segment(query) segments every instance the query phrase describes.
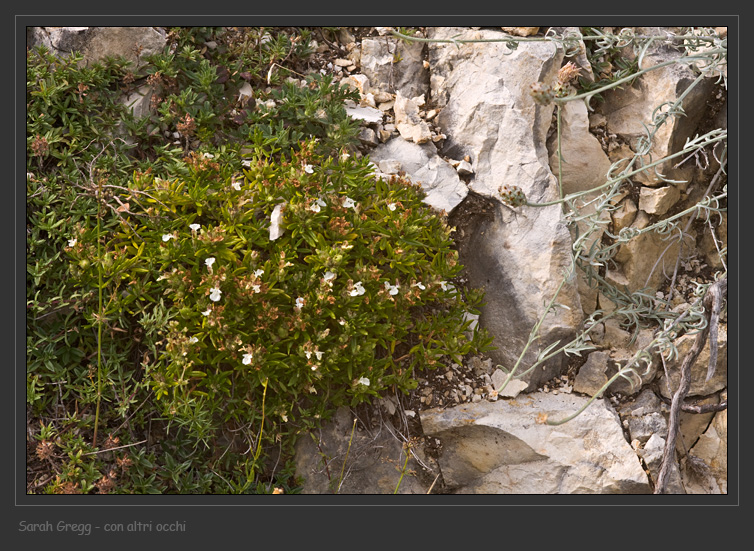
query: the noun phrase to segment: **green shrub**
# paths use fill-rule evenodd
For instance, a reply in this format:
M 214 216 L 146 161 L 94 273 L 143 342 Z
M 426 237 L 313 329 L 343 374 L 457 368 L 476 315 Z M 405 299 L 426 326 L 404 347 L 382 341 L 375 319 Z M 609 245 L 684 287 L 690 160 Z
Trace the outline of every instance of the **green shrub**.
M 149 206 L 142 217 L 127 217 L 107 249 L 125 252 L 115 263 L 126 264 L 137 257 L 146 272 L 160 275 L 153 280 L 131 278 L 121 300 L 127 303 L 161 295 L 172 313 L 165 329 L 162 354 L 150 368 L 155 395 L 170 415 L 204 443 L 227 423 L 239 425 L 266 421 L 265 431 L 309 429 L 313 421 L 328 416 L 338 405 L 355 405 L 378 396 L 389 387 L 406 392 L 415 386 L 415 370 L 436 367 L 443 357 L 459 358 L 490 343 L 482 333 L 466 334 L 470 323 L 463 313 L 474 312 L 481 298 L 477 292 L 459 293 L 450 281 L 461 271 L 447 225 L 423 202 L 421 189 L 403 180 L 384 181 L 373 177 L 368 159 L 323 157 L 315 152 L 317 143 L 313 139 L 291 154 L 291 160 L 273 161 L 259 144 L 241 174 L 241 158 L 224 166 L 205 155 L 192 155 L 188 177 L 163 180 L 144 173 L 134 178 L 131 205 L 146 193 Z M 279 214 L 280 237 L 272 234 Z M 79 264 L 83 257 L 74 253 L 73 260 Z

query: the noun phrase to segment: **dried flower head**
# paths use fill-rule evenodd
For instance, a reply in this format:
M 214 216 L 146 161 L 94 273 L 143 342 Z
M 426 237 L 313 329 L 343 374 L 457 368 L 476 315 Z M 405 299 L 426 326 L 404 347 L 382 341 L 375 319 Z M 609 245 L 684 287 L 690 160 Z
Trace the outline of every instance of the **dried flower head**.
M 70 481 L 62 482 L 61 476 L 57 476 L 54 483 L 54 487 L 53 492 L 56 494 L 80 494 L 81 492 L 78 482 L 75 483 Z
M 176 126 L 177 130 L 185 137 L 189 138 L 188 137 L 192 136 L 196 129 L 196 124 L 194 119 L 187 113 Z
M 83 103 L 83 99 L 87 94 L 88 89 L 89 91 L 89 86 L 85 84 L 80 82 L 77 87 L 79 103 Z
M 560 69 L 558 73 L 558 82 L 564 85 L 568 84 L 579 76 L 581 69 L 571 61 L 570 61 Z
M 116 447 L 119 443 L 120 441 L 118 436 L 108 435 L 108 436 L 104 443 L 103 442 L 103 447 L 104 449 L 108 449 Z
M 49 153 L 49 144 L 46 138 L 37 134 L 31 144 L 32 155 L 39 157 L 46 157 Z
M 120 457 L 116 458 L 116 463 L 120 468 L 122 472 L 126 472 L 132 464 L 132 462 L 131 458 L 127 456 L 122 456 L 124 457 Z
M 107 474 L 102 476 L 95 484 L 100 494 L 106 494 L 110 492 L 114 487 L 116 473 L 112 470 Z
M 37 444 L 36 449 L 36 453 L 37 457 L 41 460 L 46 460 L 51 458 L 54 450 L 54 443 L 46 440 L 43 440 Z

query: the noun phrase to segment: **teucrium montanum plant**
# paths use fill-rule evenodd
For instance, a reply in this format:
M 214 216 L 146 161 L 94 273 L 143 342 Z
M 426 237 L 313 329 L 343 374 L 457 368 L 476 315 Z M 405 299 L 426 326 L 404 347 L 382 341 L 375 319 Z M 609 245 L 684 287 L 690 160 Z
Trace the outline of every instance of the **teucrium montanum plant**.
M 295 427 L 330 414 L 336 405 L 355 405 L 375 397 L 389 387 L 406 392 L 415 385 L 415 370 L 437 367 L 442 357 L 459 358 L 490 343 L 483 333 L 475 331 L 470 341 L 466 335 L 470 322 L 463 317 L 479 305 L 480 295 L 470 290 L 464 296 L 450 282 L 461 270 L 450 236 L 450 228 L 422 201 L 423 191 L 406 180 L 376 180 L 367 159 L 357 159 L 346 154 L 326 158 L 317 153 L 317 140 L 310 140 L 287 159 L 273 160 L 265 149 L 258 148 L 248 157 L 225 166 L 200 153 L 191 157 L 189 175 L 168 181 L 139 174 L 133 181 L 134 191 L 148 192 L 157 202 L 149 218 L 123 225 L 124 239 L 143 238 L 164 287 L 164 297 L 177 314 L 166 329 L 164 352 L 153 370 L 153 390 L 169 414 L 181 413 L 181 404 L 212 413 L 216 424 L 262 421 L 262 392 L 266 393 L 264 412 L 267 429 L 276 433 L 285 422 Z

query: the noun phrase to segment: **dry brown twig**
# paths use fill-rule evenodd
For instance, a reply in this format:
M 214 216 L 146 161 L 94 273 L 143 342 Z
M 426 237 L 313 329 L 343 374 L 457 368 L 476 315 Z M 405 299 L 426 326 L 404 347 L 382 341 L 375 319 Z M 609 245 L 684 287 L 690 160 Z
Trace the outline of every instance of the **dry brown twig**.
M 710 285 L 705 294 L 703 302 L 707 323 L 705 327 L 697 333 L 693 346 L 684 359 L 681 368 L 681 375 L 678 388 L 674 394 L 671 405 L 667 438 L 664 449 L 662 462 L 654 492 L 656 494 L 665 494 L 671 467 L 675 458 L 675 451 L 680 419 L 680 414 L 684 400 L 690 388 L 691 380 L 691 368 L 705 345 L 708 335 L 710 335 L 710 361 L 708 368 L 707 381 L 714 373 L 717 357 L 717 327 L 724 299 L 727 295 L 727 276 Z

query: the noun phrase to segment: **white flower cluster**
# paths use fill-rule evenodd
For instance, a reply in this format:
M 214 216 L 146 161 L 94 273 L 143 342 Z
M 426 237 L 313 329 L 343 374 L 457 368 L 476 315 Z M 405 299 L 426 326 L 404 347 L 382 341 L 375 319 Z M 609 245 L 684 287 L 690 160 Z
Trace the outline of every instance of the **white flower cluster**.
M 303 351 L 307 359 L 310 359 L 313 352 L 316 357 L 318 361 L 322 359 L 323 355 L 323 352 L 319 351 L 316 347 L 313 351 L 307 350 Z
M 310 208 L 313 212 L 318 213 L 320 212 L 322 207 L 326 207 L 328 205 L 321 199 L 317 199 L 310 207 Z
M 396 295 L 399 291 L 399 284 L 393 285 L 392 286 L 389 282 L 385 282 L 384 284 L 390 295 Z
M 364 294 L 365 290 L 361 281 L 359 281 L 354 285 L 354 289 L 350 292 L 350 296 L 359 296 Z

